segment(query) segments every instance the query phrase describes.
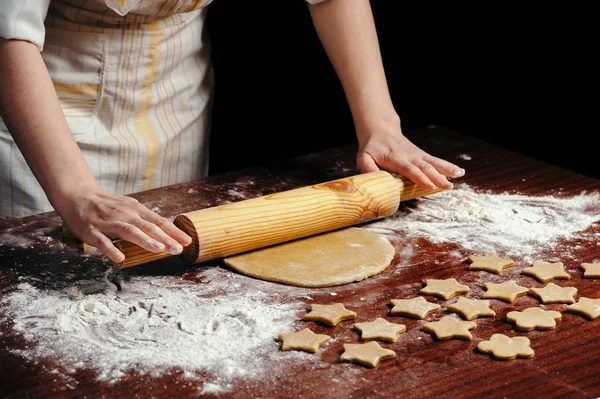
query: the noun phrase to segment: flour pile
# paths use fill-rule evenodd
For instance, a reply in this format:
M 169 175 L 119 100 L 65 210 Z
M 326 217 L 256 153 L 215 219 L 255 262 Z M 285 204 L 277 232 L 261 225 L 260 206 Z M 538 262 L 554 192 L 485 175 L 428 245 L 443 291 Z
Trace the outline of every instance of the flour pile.
M 263 377 L 267 366 L 270 373 L 275 365 L 286 359 L 303 359 L 306 353 L 280 351 L 276 338 L 280 332 L 295 330 L 294 324 L 299 319 L 298 312 L 306 307 L 289 293 L 283 294 L 271 289 L 269 295 L 262 290 L 261 283 L 217 268 L 209 268 L 202 283 L 191 282 L 172 277 L 136 277 L 123 285 L 121 291 L 107 281 L 80 281 L 64 291 L 39 290 L 26 281 L 18 285 L 19 289 L 2 300 L 4 316 L 13 319 L 15 329 L 29 341 L 37 342 L 32 348 L 18 353 L 29 359 L 48 358 L 58 359 L 65 368 L 61 373 L 70 374 L 82 367 L 98 371 L 98 380 L 117 380 L 129 371 L 158 375 L 173 368 L 182 371 L 186 379 L 194 379 L 196 371 L 208 373 L 212 379 L 212 384 L 223 389 L 235 378 Z
M 452 242 L 459 244 L 469 251 L 477 254 L 498 253 L 530 261 L 537 255 L 545 251 L 557 248 L 561 239 L 567 239 L 586 236 L 585 230 L 600 219 L 600 193 L 584 193 L 577 196 L 561 198 L 550 196 L 542 196 L 536 197 L 511 194 L 495 194 L 484 192 L 478 192 L 466 185 L 457 185 L 453 189 L 419 199 L 414 207 L 404 207 L 391 217 L 370 224 L 367 228 L 385 235 L 396 234 L 401 230 L 405 236 L 423 236 L 433 243 Z

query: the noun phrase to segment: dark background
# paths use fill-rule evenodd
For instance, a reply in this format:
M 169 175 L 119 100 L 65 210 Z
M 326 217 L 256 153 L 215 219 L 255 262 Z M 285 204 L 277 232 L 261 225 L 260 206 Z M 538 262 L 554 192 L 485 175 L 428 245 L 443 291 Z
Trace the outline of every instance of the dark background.
M 401 118 L 404 131 L 428 125 L 439 125 L 589 176 L 600 178 L 600 168 L 595 166 L 597 158 L 597 128 L 593 121 L 597 107 L 596 79 L 592 72 L 598 68 L 594 53 L 599 49 L 592 33 L 592 10 L 546 6 L 510 7 L 504 3 L 483 6 L 411 4 L 397 0 L 371 0 L 384 64 L 394 105 Z M 355 141 L 351 116 L 340 84 L 319 42 L 305 0 L 239 1 L 216 0 L 208 7 L 207 26 L 211 40 L 216 83 L 211 146 L 211 174 L 219 173 L 344 144 Z

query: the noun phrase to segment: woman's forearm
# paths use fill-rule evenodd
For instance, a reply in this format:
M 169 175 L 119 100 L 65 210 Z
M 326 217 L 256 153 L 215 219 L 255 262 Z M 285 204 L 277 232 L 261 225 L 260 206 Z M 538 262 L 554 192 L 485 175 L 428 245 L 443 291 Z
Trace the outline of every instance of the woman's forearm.
M 312 19 L 319 38 L 343 86 L 357 129 L 375 119 L 397 119 L 398 117 L 391 100 L 382 61 L 375 25 L 369 0 L 328 0 L 321 3 L 309 6 Z
M 96 187 L 96 182 L 80 150 L 71 133 L 66 121 L 52 82 L 38 48 L 32 43 L 19 40 L 0 40 L 0 74 L 2 81 L 0 88 L 0 113 L 12 136 L 34 174 L 54 207 L 77 190 L 84 190 Z

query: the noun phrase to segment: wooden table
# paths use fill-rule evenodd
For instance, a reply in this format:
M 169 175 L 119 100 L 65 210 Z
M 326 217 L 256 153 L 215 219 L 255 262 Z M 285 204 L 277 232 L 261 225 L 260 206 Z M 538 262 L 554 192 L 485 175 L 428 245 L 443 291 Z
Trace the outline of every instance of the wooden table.
M 438 398 L 595 398 L 600 397 L 600 319 L 592 320 L 564 312 L 556 329 L 548 331 L 517 332 L 503 319 L 507 312 L 538 304 L 537 299 L 527 296 L 510 305 L 493 300 L 497 314 L 495 318 L 477 319 L 478 329 L 472 330 L 473 340 L 436 340 L 431 334 L 418 330 L 423 321 L 407 318 L 396 318 L 420 341 L 408 342 L 401 334 L 397 343 L 381 345 L 396 350 L 396 359 L 381 362 L 375 369 L 339 361 L 343 343 L 360 343 L 358 333 L 350 328 L 354 321 L 345 321 L 332 328 L 305 321 L 313 331 L 337 337 L 314 354 L 315 361 L 274 364 L 278 372 L 261 380 L 235 379 L 231 391 L 218 394 L 202 394 L 200 389 L 209 379 L 183 383 L 180 373 L 160 377 L 138 376 L 133 372 L 115 383 L 96 382 L 94 370 L 79 370 L 67 380 L 52 370 L 60 366 L 60 359 L 40 359 L 37 365 L 23 359 L 13 351 L 31 345 L 12 330 L 10 319 L 0 324 L 0 396 L 14 398 L 218 397 L 223 398 Z M 505 150 L 443 128 L 431 127 L 407 133 L 413 141 L 429 152 L 465 167 L 468 175 L 456 181 L 477 189 L 536 196 L 543 195 L 566 196 L 600 191 L 600 181 Z M 354 146 L 347 146 L 304 156 L 284 162 L 247 169 L 136 194 L 136 198 L 168 217 L 181 213 L 238 200 L 229 194 L 232 187 L 250 181 L 249 196 L 266 194 L 322 182 L 354 174 Z M 17 220 L 0 220 L 0 298 L 12 291 L 20 281 L 37 281 L 40 287 L 51 289 L 63 288 L 77 279 L 99 279 L 110 265 L 98 254 L 87 258 L 85 268 L 72 268 L 73 261 L 82 257 L 79 250 L 61 244 L 60 220 L 54 212 Z M 466 258 L 470 253 L 453 243 L 434 244 L 425 238 L 414 239 L 411 263 L 399 279 L 393 272 L 402 264 L 402 256 L 397 256 L 390 267 L 376 277 L 334 288 L 311 289 L 312 303 L 350 302 L 362 321 L 389 315 L 389 300 L 400 294 L 407 298 L 415 295 L 427 278 L 454 278 L 480 292 L 479 281 L 467 267 Z M 548 258 L 568 259 L 563 262 L 573 278 L 556 284 L 578 287 L 578 296 L 600 298 L 600 279 L 583 279 L 579 263 L 600 259 L 600 246 L 596 240 L 579 239 L 561 246 L 561 252 L 542 254 Z M 476 351 L 477 343 L 496 333 L 528 336 L 535 351 L 534 358 L 499 361 Z M 121 271 L 132 276 L 168 275 L 200 283 L 205 265 L 182 266 L 176 257 Z M 528 281 L 529 285 L 542 286 L 513 270 L 511 275 L 519 282 Z M 464 262 L 456 262 L 450 251 L 461 252 Z M 547 308 L 563 311 L 566 304 L 551 304 Z M 360 298 L 368 295 L 371 300 L 361 305 Z M 440 318 L 445 312 L 428 317 L 429 321 Z M 592 225 L 588 231 L 600 233 L 598 226 Z M 444 300 L 427 298 L 442 305 Z M 219 261 L 208 265 L 224 267 Z

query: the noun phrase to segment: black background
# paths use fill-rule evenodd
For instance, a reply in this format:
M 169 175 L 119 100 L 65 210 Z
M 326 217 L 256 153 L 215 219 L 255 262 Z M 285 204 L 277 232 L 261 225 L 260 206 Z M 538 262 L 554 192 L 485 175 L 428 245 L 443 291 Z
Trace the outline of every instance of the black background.
M 597 128 L 594 122 L 598 102 L 595 77 L 597 44 L 592 35 L 592 10 L 546 6 L 511 7 L 504 3 L 473 6 L 425 3 L 418 5 L 397 0 L 371 0 L 390 91 L 404 131 L 428 125 L 439 125 L 589 176 L 600 178 L 597 162 Z M 352 121 L 341 86 L 319 42 L 305 0 L 242 1 L 216 0 L 208 6 L 207 26 L 212 45 L 212 56 L 216 81 L 211 146 L 211 174 L 219 173 L 356 141 Z

